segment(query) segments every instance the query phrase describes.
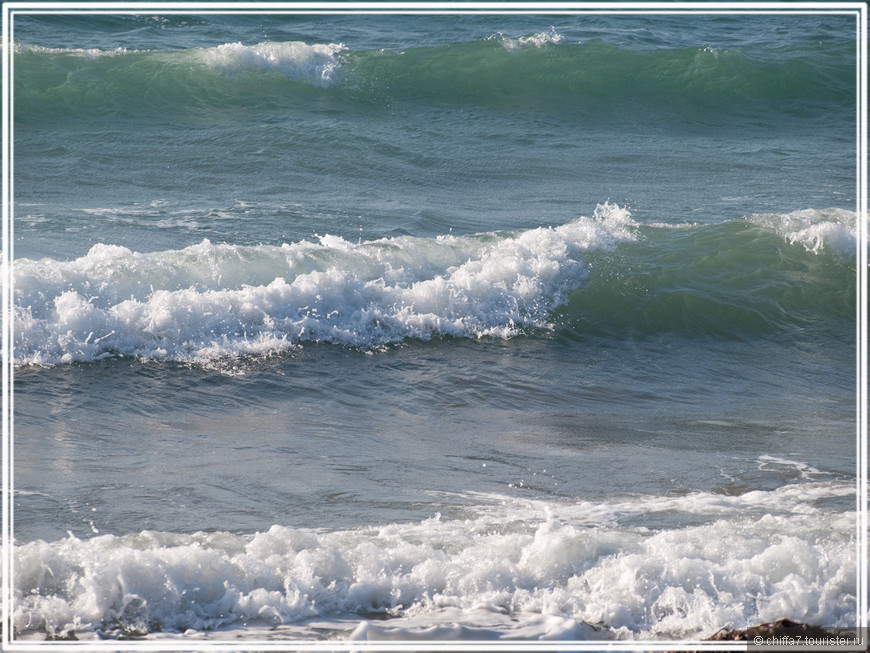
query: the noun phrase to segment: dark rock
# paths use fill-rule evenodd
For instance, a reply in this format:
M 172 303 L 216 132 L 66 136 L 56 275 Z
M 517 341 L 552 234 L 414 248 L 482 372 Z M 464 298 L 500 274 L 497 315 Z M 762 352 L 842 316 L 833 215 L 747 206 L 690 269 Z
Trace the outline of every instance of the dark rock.
M 771 622 L 757 625 L 742 629 L 723 629 L 712 636 L 705 639 L 705 641 L 720 641 L 725 642 L 746 641 L 751 650 L 764 650 L 764 646 L 771 646 L 789 639 L 797 645 L 794 650 L 808 650 L 807 645 L 799 646 L 801 642 L 810 643 L 814 640 L 830 641 L 834 638 L 843 637 L 851 639 L 856 638 L 856 630 L 847 628 L 839 629 L 825 628 L 792 621 L 786 618 L 782 618 Z M 865 636 L 863 648 L 855 648 L 849 650 L 868 651 L 867 640 Z M 715 648 L 705 648 L 704 652 L 708 653 Z M 766 644 L 758 645 L 758 638 Z M 702 653 L 701 651 L 682 653 Z
M 827 637 L 837 633 L 834 631 L 793 621 L 783 618 L 770 623 L 766 623 L 743 629 L 721 630 L 711 637 L 707 638 L 708 641 L 752 641 L 757 637 L 768 639 L 775 637 L 791 637 L 804 639 L 808 637 L 817 638 Z

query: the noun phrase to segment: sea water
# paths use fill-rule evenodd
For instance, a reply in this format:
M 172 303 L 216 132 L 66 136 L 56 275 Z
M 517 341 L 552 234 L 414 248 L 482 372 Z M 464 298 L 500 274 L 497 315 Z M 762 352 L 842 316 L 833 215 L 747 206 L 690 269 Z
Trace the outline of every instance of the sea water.
M 856 36 L 855 17 L 833 14 L 200 14 L 17 14 L 13 24 L 14 214 L 13 264 L 14 462 L 13 636 L 209 640 L 688 640 L 783 617 L 824 626 L 854 626 L 858 605 L 855 513 L 856 359 Z

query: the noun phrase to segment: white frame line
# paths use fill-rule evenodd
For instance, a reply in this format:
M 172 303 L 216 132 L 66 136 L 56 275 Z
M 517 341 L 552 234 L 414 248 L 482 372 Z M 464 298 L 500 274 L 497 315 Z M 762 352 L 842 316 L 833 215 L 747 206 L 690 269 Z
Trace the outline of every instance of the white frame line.
M 620 14 L 711 15 L 715 14 L 790 15 L 823 14 L 856 15 L 857 47 L 856 83 L 857 87 L 857 177 L 856 181 L 858 294 L 857 309 L 857 443 L 856 452 L 857 556 L 857 627 L 868 628 L 868 577 L 867 378 L 868 330 L 867 326 L 868 228 L 867 169 L 867 5 L 862 2 L 561 2 L 535 4 L 532 10 L 526 2 L 276 2 L 122 2 L 8 2 L 3 4 L 2 27 L 2 230 L 3 246 L 0 252 L 2 317 L 2 442 L 0 448 L 2 459 L 2 529 L 0 539 L 2 548 L 0 596 L 2 603 L 2 649 L 10 651 L 144 650 L 155 651 L 189 650 L 194 651 L 285 651 L 289 649 L 312 651 L 359 650 L 364 651 L 503 651 L 630 650 L 635 651 L 746 650 L 747 642 L 667 641 L 515 642 L 496 643 L 394 641 L 372 642 L 329 641 L 319 642 L 286 640 L 196 641 L 177 639 L 130 641 L 73 641 L 23 642 L 12 639 L 12 589 L 14 585 L 12 555 L 14 512 L 13 464 L 12 275 L 14 233 L 13 178 L 13 69 L 11 51 L 14 37 L 13 16 L 44 14 L 76 15 L 95 14 L 131 15 L 146 12 L 165 14 L 303 14 L 316 15 L 369 13 L 373 15 L 416 14 L 522 14 L 535 15 Z

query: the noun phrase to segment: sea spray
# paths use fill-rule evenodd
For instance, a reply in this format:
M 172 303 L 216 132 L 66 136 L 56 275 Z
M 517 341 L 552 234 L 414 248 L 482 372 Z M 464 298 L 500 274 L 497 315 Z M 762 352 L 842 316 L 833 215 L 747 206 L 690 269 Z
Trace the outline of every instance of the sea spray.
M 338 55 L 347 48 L 340 44 L 308 44 L 301 42 L 266 42 L 251 46 L 235 43 L 225 44 L 201 51 L 204 60 L 210 67 L 225 73 L 240 73 L 244 71 L 276 71 L 291 79 L 305 82 L 314 86 L 326 87 L 335 83 L 335 74 L 340 65 Z
M 807 251 L 815 253 L 828 252 L 846 260 L 854 260 L 857 255 L 857 221 L 855 213 L 844 209 L 830 209 L 822 211 L 804 210 L 783 214 L 752 214 L 747 221 L 772 230 L 783 237 L 790 243 L 802 245 Z

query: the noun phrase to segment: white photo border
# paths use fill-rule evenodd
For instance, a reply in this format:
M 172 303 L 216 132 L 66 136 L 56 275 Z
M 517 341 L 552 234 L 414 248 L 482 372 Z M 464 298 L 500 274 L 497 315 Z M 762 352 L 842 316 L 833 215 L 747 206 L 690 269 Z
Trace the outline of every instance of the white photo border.
M 12 309 L 14 117 L 13 112 L 13 22 L 16 14 L 80 15 L 85 14 L 290 14 L 313 15 L 346 14 L 536 14 L 561 15 L 598 14 L 665 14 L 669 15 L 728 14 L 844 14 L 856 17 L 856 210 L 857 284 L 856 339 L 857 372 L 856 387 L 856 625 L 866 636 L 868 624 L 868 433 L 867 429 L 868 371 L 867 283 L 868 279 L 867 117 L 868 6 L 863 2 L 595 2 L 401 2 L 218 2 L 79 2 L 21 1 L 2 3 L 2 135 L 2 246 L 0 250 L 0 300 L 2 304 L 2 365 L 0 371 L 2 394 L 2 439 L 0 443 L 2 504 L 2 530 L 0 534 L 0 599 L 2 606 L 0 649 L 7 651 L 81 651 L 85 650 L 174 651 L 382 651 L 618 651 L 746 650 L 747 642 L 676 641 L 494 642 L 349 641 L 241 640 L 234 641 L 174 639 L 129 641 L 15 641 L 12 629 L 14 520 L 13 513 L 13 420 Z

